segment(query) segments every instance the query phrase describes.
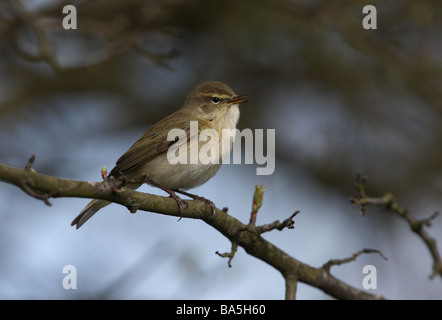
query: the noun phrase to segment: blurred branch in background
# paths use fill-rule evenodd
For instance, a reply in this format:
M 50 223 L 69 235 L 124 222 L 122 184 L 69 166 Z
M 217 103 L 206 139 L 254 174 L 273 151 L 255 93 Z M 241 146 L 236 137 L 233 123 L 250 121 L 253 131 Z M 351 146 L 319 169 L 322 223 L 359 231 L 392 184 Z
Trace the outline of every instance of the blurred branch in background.
M 157 2 L 136 1 L 121 3 L 114 2 L 114 4 L 102 2 L 101 6 L 94 7 L 99 1 L 84 2 L 78 6 L 81 13 L 81 28 L 72 31 L 78 33 L 70 40 L 74 42 L 71 46 L 87 49 L 88 42 L 102 45 L 87 55 L 78 56 L 72 61 L 68 61 L 74 57 L 65 56 L 62 46 L 70 44 L 62 38 L 71 36 L 61 26 L 61 22 L 64 16 L 62 13 L 64 6 L 71 4 L 71 1 L 59 1 L 35 11 L 28 10 L 20 1 L 8 1 L 9 6 L 2 17 L 3 25 L 2 32 L 17 55 L 30 62 L 46 62 L 56 72 L 67 71 L 101 63 L 131 49 L 146 56 L 153 62 L 163 67 L 167 66 L 166 61 L 178 55 L 175 47 L 166 52 L 154 52 L 143 46 L 150 33 L 158 33 L 164 36 L 176 37 L 176 33 L 172 27 L 154 24 L 152 20 L 161 15 L 161 6 L 165 5 L 168 1 L 163 1 L 160 6 Z

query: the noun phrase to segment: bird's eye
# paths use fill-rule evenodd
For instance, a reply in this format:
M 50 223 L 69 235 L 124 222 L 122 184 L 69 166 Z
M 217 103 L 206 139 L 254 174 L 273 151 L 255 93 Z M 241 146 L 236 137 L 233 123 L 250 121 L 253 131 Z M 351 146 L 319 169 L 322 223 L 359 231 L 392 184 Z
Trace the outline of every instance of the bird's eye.
M 214 104 L 218 104 L 220 102 L 220 98 L 215 96 L 216 97 L 212 97 L 212 99 L 211 99 Z

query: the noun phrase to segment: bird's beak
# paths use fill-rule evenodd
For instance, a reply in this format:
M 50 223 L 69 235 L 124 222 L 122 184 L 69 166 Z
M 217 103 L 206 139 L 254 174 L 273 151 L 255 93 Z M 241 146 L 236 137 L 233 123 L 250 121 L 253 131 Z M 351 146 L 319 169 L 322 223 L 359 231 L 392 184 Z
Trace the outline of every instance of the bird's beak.
M 241 104 L 246 102 L 249 100 L 245 99 L 248 97 L 245 95 L 237 95 L 235 96 L 227 102 L 230 104 Z

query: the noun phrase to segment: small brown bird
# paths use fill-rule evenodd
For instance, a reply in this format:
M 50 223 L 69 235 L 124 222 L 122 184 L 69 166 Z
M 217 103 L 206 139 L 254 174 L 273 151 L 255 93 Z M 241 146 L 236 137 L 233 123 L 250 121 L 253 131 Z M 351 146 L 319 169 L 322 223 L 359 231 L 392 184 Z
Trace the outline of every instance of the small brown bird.
M 194 199 L 205 200 L 214 210 L 214 204 L 206 199 L 183 191 L 199 186 L 205 183 L 217 173 L 224 159 L 231 151 L 233 139 L 226 144 L 222 138 L 222 129 L 235 129 L 240 116 L 239 104 L 246 102 L 245 96 L 239 96 L 227 85 L 221 82 L 204 82 L 195 88 L 187 97 L 182 108 L 161 120 L 145 131 L 139 139 L 117 160 L 116 165 L 111 171 L 109 176 L 118 179 L 122 177 L 128 182 L 125 187 L 135 190 L 141 186 L 144 182 L 162 189 L 177 201 L 181 213 L 187 204 L 174 193 L 181 193 Z M 198 135 L 205 129 L 215 129 L 219 139 L 212 139 L 206 143 L 205 148 L 209 144 L 220 149 L 217 161 L 208 162 L 204 161 L 181 163 L 171 163 L 168 151 L 173 147 L 183 146 L 183 142 L 187 144 L 188 154 L 192 151 L 191 141 L 196 140 L 191 137 L 192 132 L 191 127 L 192 123 L 197 124 L 197 131 Z M 112 202 L 102 200 L 92 200 L 71 223 L 72 226 L 80 227 L 93 215 L 99 210 Z M 168 136 L 172 129 L 180 129 L 187 134 L 185 139 L 168 140 Z M 202 144 L 198 142 L 197 151 L 201 150 Z M 189 160 L 189 155 L 185 158 Z

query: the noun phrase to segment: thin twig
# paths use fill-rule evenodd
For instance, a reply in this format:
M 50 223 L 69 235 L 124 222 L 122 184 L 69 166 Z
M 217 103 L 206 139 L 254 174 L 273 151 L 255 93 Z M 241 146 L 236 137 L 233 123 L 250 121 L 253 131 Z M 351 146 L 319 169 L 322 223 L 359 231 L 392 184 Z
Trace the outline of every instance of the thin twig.
M 300 213 L 300 211 L 298 210 L 292 214 L 289 218 L 285 219 L 282 223 L 278 220 L 277 220 L 272 223 L 256 227 L 256 231 L 260 234 L 276 229 L 280 231 L 281 231 L 285 228 L 291 229 L 295 229 L 294 228 L 295 221 L 293 219 L 296 215 Z
M 218 251 L 214 252 L 221 257 L 225 258 L 229 258 L 228 261 L 228 265 L 230 269 L 232 267 L 231 262 L 233 259 L 238 247 L 238 244 L 234 242 L 232 242 L 231 252 L 219 253 Z
M 386 193 L 381 197 L 368 197 L 365 191 L 365 184 L 367 179 L 358 173 L 357 180 L 356 178 L 355 186 L 359 194 L 359 197 L 351 197 L 350 200 L 353 204 L 360 207 L 362 215 L 364 215 L 366 210 L 366 205 L 375 205 L 395 213 L 399 216 L 406 220 L 411 230 L 417 234 L 423 241 L 429 250 L 433 260 L 432 272 L 429 278 L 433 279 L 437 275 L 442 276 L 442 260 L 435 239 L 431 237 L 425 229 L 424 226 L 431 226 L 431 221 L 435 219 L 439 214 L 439 212 L 434 212 L 430 217 L 421 220 L 417 219 L 411 214 L 409 210 L 401 206 L 392 193 Z
M 33 164 L 35 160 L 36 157 L 33 153 L 29 159 L 26 165 L 25 166 L 25 170 L 27 170 L 27 171 L 32 169 Z
M 332 266 L 339 265 L 346 263 L 348 263 L 354 261 L 362 254 L 374 253 L 378 253 L 384 260 L 388 260 L 382 253 L 381 251 L 374 249 L 369 249 L 365 248 L 355 253 L 350 257 L 349 257 L 342 259 L 332 259 L 330 260 L 321 267 L 329 273 Z

